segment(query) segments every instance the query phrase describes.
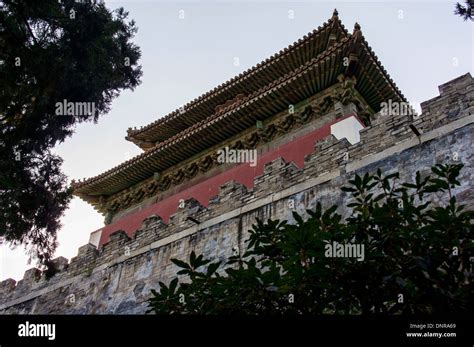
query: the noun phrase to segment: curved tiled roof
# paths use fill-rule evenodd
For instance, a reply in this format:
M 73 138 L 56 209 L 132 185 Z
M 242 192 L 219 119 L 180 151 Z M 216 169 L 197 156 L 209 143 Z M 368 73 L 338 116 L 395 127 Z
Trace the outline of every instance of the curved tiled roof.
M 351 73 L 357 77 L 357 90 L 374 110 L 378 110 L 380 103 L 390 98 L 396 100 L 406 100 L 385 70 L 360 32 L 360 28 L 356 22 L 353 35 L 347 34 L 317 55 L 308 59 L 287 73 L 278 75 L 261 87 L 245 96 L 239 96 L 238 101 L 221 108 L 155 145 L 147 151 L 99 175 L 83 181 L 73 182 L 74 193 L 88 201 L 95 199 L 99 196 L 109 196 L 151 177 L 156 172 L 161 172 L 206 149 L 215 145 L 255 124 L 255 120 L 263 120 L 287 108 L 289 104 L 295 104 L 336 83 L 339 74 L 348 72 L 341 62 L 343 58 L 355 53 L 358 55 L 358 62 Z
M 321 26 L 272 56 L 186 104 L 182 107 L 147 125 L 138 129 L 128 129 L 126 139 L 135 143 L 144 149 L 148 149 L 158 141 L 163 141 L 212 114 L 216 107 L 233 98 L 236 94 L 243 93 L 247 94 L 257 90 L 279 76 L 286 74 L 326 49 L 327 42 L 332 34 L 338 40 L 348 36 L 348 32 L 340 21 L 336 9 L 332 17 Z

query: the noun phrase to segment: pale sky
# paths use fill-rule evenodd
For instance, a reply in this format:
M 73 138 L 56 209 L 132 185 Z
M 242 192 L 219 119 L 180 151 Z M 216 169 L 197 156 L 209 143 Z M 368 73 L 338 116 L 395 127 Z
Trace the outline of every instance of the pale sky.
M 360 24 L 364 36 L 401 91 L 415 105 L 438 95 L 437 86 L 465 73 L 474 71 L 473 44 L 474 28 L 472 22 L 465 22 L 453 13 L 455 1 L 328 1 L 182 1 L 130 0 L 126 1 L 105 1 L 110 8 L 124 7 L 136 22 L 139 30 L 134 42 L 142 49 L 141 63 L 144 73 L 141 84 L 134 92 L 124 91 L 113 103 L 111 112 L 99 120 L 98 124 L 89 123 L 79 125 L 73 137 L 57 147 L 55 152 L 64 158 L 63 171 L 72 179 L 87 178 L 101 173 L 140 153 L 140 149 L 124 139 L 128 127 L 145 125 L 165 115 L 291 44 L 329 19 L 335 6 L 345 27 L 351 32 L 355 21 Z M 75 197 L 62 220 L 63 227 L 58 234 L 59 245 L 56 255 L 70 259 L 77 254 L 77 249 L 88 242 L 89 234 L 103 226 L 103 217 L 90 206 Z M 0 249 L 0 281 L 9 278 L 20 280 L 25 270 L 31 267 L 22 248 L 11 250 L 4 245 Z M 239 60 L 240 66 L 234 66 L 235 57 Z

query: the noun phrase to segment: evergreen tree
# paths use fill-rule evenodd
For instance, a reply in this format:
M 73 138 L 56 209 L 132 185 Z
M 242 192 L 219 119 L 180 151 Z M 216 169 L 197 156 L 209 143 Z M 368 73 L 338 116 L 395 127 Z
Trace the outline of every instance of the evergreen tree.
M 472 0 L 466 0 L 465 2 L 465 6 L 461 5 L 460 3 L 456 3 L 456 5 L 454 13 L 464 18 L 465 21 L 469 20 L 468 19 L 472 21 L 473 19 L 473 14 L 472 10 L 473 2 Z
M 112 101 L 124 89 L 134 89 L 140 82 L 141 68 L 138 64 L 140 49 L 130 41 L 137 30 L 134 21 L 127 21 L 128 13 L 122 8 L 112 12 L 101 1 L 49 0 L 0 0 L 0 234 L 8 244 L 27 246 L 32 256 L 38 258 L 43 264 L 47 264 L 56 246 L 56 233 L 60 227 L 59 219 L 67 207 L 71 194 L 65 177 L 61 170 L 62 159 L 52 154 L 50 149 L 73 134 L 76 123 L 96 120 L 108 112 Z M 82 112 L 77 112 L 77 106 L 63 111 L 59 106 L 65 103 L 82 107 Z

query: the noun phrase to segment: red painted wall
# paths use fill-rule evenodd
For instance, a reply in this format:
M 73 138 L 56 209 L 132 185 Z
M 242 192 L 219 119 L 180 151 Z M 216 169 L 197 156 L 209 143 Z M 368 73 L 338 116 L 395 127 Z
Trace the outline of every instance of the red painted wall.
M 210 199 L 218 194 L 220 186 L 229 181 L 234 180 L 244 185 L 248 188 L 252 188 L 254 178 L 262 174 L 264 165 L 281 156 L 287 162 L 292 162 L 301 168 L 304 164 L 304 157 L 314 151 L 314 146 L 316 141 L 330 135 L 330 126 L 335 123 L 354 115 L 347 115 L 323 126 L 292 141 L 282 145 L 259 156 L 255 167 L 250 167 L 249 163 L 241 164 L 237 164 L 225 172 L 217 173 L 213 176 L 164 199 L 137 212 L 127 215 L 113 223 L 103 227 L 99 246 L 107 242 L 111 233 L 120 230 L 124 230 L 130 237 L 139 228 L 145 218 L 151 215 L 155 215 L 160 216 L 165 223 L 168 223 L 170 216 L 177 211 L 178 204 L 181 199 L 185 200 L 190 198 L 194 198 L 202 205 L 207 207 Z

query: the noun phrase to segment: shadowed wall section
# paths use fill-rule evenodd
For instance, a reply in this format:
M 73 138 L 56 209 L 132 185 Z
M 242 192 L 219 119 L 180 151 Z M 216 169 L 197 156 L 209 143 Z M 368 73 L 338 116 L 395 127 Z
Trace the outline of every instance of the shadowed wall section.
M 141 314 L 146 312 L 151 289 L 158 289 L 158 281 L 169 283 L 176 275 L 178 268 L 171 262 L 170 258 L 187 259 L 191 250 L 210 259 L 225 261 L 236 249 L 243 250 L 248 231 L 256 219 L 283 219 L 294 222 L 288 201 L 292 200 L 296 211 L 301 212 L 314 208 L 318 201 L 326 208 L 336 203 L 342 216 L 347 216 L 348 195 L 339 189 L 356 173 L 374 172 L 378 167 L 387 173 L 399 171 L 401 180 L 413 179 L 416 172 L 429 173 L 430 167 L 437 163 L 452 162 L 454 157 L 465 165 L 459 179 L 462 185 L 453 191 L 458 201 L 474 210 L 474 82 L 469 73 L 441 86 L 439 96 L 422 103 L 422 114 L 417 117 L 402 115 L 383 116 L 378 113 L 371 125 L 360 131 L 360 142 L 352 145 L 345 139 L 338 140 L 330 135 L 317 139 L 300 168 L 301 160 L 293 163 L 283 159 L 285 153 L 265 164 L 261 173 L 254 178 L 248 187 L 234 180 L 225 183 L 219 187 L 216 198 L 211 200 L 206 207 L 193 198 L 185 200 L 186 207 L 171 215 L 167 225 L 159 216 L 148 216 L 131 237 L 121 230 L 110 234 L 108 242 L 98 248 L 91 244 L 81 246 L 76 257 L 70 260 L 60 257 L 54 260 L 59 271 L 48 281 L 38 268 L 29 269 L 18 283 L 11 279 L 0 282 L 0 314 L 94 314 Z M 418 137 L 409 127 L 415 126 L 421 133 Z M 198 224 L 189 221 L 188 216 L 202 222 Z M 308 142 L 315 140 L 308 134 Z

